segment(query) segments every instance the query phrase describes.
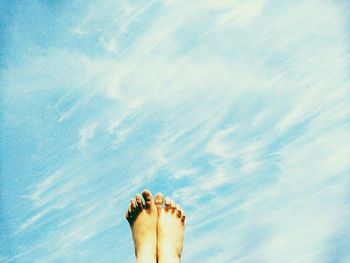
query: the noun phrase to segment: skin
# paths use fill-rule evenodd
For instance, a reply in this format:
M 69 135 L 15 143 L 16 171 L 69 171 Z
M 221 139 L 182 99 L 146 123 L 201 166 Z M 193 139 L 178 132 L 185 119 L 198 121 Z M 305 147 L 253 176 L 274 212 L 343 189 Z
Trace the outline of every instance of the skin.
M 153 200 L 151 192 L 146 190 L 142 193 L 144 200 L 143 202 L 139 193 L 134 200 L 132 199 L 126 213 L 126 218 L 130 225 L 135 249 L 136 263 L 180 263 L 183 244 L 185 217 L 183 210 L 173 201 L 168 198 L 164 199 L 162 194 L 158 193 Z
M 185 214 L 178 204 L 177 206 L 174 201 L 169 199 L 170 198 L 165 198 L 163 207 L 163 196 L 160 192 L 156 196 L 156 205 L 158 213 L 158 229 L 157 227 L 158 235 L 157 251 L 158 259 L 158 263 L 176 263 L 180 262 L 182 253 L 184 233 L 185 221 Z

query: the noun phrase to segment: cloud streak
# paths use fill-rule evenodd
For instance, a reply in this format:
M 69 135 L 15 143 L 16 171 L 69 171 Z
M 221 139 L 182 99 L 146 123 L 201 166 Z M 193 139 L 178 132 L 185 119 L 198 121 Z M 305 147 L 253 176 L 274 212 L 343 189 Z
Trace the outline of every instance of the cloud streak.
M 1 68 L 5 85 L 2 102 L 5 144 L 2 150 L 2 210 L 0 222 L 5 228 L 2 238 L 7 244 L 0 252 L 2 262 L 24 262 L 37 260 L 41 262 L 115 262 L 116 254 L 121 262 L 132 261 L 133 251 L 129 230 L 124 218 L 129 199 L 145 188 L 163 192 L 181 204 L 188 216 L 183 262 L 328 262 L 335 258 L 339 262 L 347 262 L 350 256 L 346 245 L 349 240 L 349 170 L 349 84 L 345 19 L 337 2 L 312 1 L 275 3 L 271 1 L 204 1 L 185 5 L 175 1 L 139 3 L 105 1 L 93 3 L 89 1 L 78 6 L 57 6 L 57 18 L 67 25 L 50 34 L 55 40 L 62 39 L 61 45 L 53 45 L 50 39 L 42 40 L 28 41 L 31 52 L 14 59 L 11 64 Z M 24 35 L 27 27 L 19 20 L 14 22 Z M 38 12 L 48 19 L 45 7 L 40 5 Z M 65 16 L 65 11 L 72 15 L 70 19 Z

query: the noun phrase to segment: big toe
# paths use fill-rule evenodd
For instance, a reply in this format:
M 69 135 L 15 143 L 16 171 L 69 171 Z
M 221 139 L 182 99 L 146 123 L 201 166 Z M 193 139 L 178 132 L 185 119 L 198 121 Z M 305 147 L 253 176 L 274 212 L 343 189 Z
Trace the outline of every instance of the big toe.
M 163 194 L 161 193 L 157 193 L 154 200 L 155 206 L 156 206 L 158 210 L 162 209 L 163 203 Z
M 154 203 L 152 195 L 150 191 L 148 190 L 144 190 L 142 194 L 145 201 L 145 206 L 146 210 L 150 210 L 151 209 L 155 206 Z

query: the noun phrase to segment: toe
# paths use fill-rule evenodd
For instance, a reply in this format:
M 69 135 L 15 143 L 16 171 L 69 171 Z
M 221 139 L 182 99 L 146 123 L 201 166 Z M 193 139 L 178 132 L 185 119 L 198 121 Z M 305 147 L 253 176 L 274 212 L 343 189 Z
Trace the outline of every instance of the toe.
M 137 208 L 136 203 L 136 202 L 133 198 L 130 202 L 131 210 L 133 212 L 135 212 L 136 208 Z
M 148 190 L 144 190 L 142 194 L 144 198 L 145 202 L 145 205 L 146 209 L 149 209 L 154 206 L 153 198 L 151 192 Z
M 164 202 L 165 204 L 164 208 L 166 212 L 167 211 L 170 209 L 171 205 L 171 200 L 167 197 L 166 197 Z
M 178 218 L 181 218 L 181 209 L 179 205 L 176 205 L 176 214 Z
M 176 204 L 175 203 L 172 199 L 171 201 L 170 206 L 172 212 L 175 212 L 176 208 Z
M 139 194 L 137 194 L 135 198 L 136 200 L 137 206 L 141 211 L 143 209 L 143 205 L 141 195 Z
M 161 193 L 157 193 L 154 200 L 155 205 L 159 211 L 160 208 L 161 209 L 162 209 L 163 201 L 163 194 Z
M 131 224 L 132 218 L 132 216 L 131 205 L 129 205 L 127 210 L 126 213 L 126 218 Z
M 185 221 L 185 216 L 186 218 L 185 213 L 182 209 L 181 214 L 181 222 L 184 223 Z
M 129 212 L 129 208 L 126 213 L 126 218 L 130 225 L 132 225 L 135 219 L 134 214 L 131 212 Z

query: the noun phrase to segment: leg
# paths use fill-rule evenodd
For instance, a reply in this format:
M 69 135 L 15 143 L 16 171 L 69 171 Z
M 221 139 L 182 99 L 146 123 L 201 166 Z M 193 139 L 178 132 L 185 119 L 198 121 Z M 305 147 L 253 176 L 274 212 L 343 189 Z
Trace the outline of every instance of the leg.
M 179 263 L 181 259 L 182 250 L 183 244 L 185 221 L 185 215 L 182 209 L 172 201 L 166 197 L 163 208 L 163 195 L 160 193 L 158 193 L 155 198 L 155 203 L 157 208 L 158 214 L 158 242 L 157 247 L 158 263 Z
M 127 211 L 126 216 L 130 226 L 134 243 L 135 253 L 136 259 L 136 263 L 156 263 L 157 261 L 156 257 L 157 249 L 157 210 L 154 203 L 151 193 L 147 190 L 142 193 L 145 202 L 143 203 L 140 195 L 138 194 L 135 199 L 132 199 Z

